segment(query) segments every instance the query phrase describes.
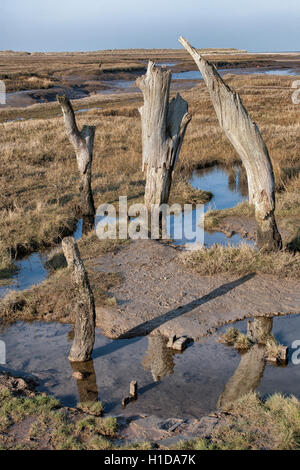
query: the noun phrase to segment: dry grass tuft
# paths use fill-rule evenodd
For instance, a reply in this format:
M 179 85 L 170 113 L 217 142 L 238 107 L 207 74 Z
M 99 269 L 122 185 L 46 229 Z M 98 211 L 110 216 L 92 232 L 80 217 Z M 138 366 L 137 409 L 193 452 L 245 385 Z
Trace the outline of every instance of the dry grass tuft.
M 207 249 L 203 248 L 190 254 L 186 254 L 182 259 L 185 265 L 191 268 L 201 275 L 211 275 L 227 273 L 244 275 L 255 272 L 290 278 L 300 278 L 300 253 L 295 254 L 288 251 L 283 251 L 275 253 L 262 253 L 246 244 L 242 244 L 238 247 L 234 247 L 230 246 L 226 247 L 215 245 Z

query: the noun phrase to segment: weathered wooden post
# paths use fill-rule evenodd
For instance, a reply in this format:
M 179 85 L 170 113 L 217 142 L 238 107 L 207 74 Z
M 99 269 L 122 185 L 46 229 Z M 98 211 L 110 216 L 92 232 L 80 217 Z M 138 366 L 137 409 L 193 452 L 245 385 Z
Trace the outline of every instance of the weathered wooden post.
M 88 126 L 84 125 L 81 131 L 79 131 L 76 122 L 74 111 L 70 101 L 66 96 L 56 96 L 61 106 L 63 113 L 66 131 L 68 137 L 75 150 L 78 167 L 81 177 L 80 191 L 81 199 L 81 214 L 83 218 L 83 232 L 86 233 L 94 228 L 95 209 L 91 185 L 93 151 L 95 131 L 95 126 Z
M 191 119 L 191 115 L 188 112 L 188 104 L 179 94 L 169 102 L 170 87 L 171 79 L 171 71 L 164 68 L 156 67 L 154 63 L 149 61 L 146 74 L 136 80 L 137 86 L 142 90 L 144 98 L 144 106 L 139 109 L 141 117 L 142 125 L 143 163 L 143 172 L 146 164 L 146 175 L 145 204 L 150 210 L 153 204 L 168 203 L 173 173 L 181 148 L 187 126 Z
M 69 356 L 69 360 L 73 362 L 82 362 L 90 360 L 93 349 L 95 338 L 95 307 L 93 294 L 89 283 L 88 276 L 83 263 L 76 243 L 73 237 L 67 237 L 62 240 L 62 248 L 68 264 L 68 268 L 72 271 L 72 282 L 75 293 L 75 312 L 76 316 L 75 327 L 75 334 L 74 339 Z
M 226 85 L 214 66 L 203 58 L 182 36 L 179 41 L 192 56 L 200 71 L 208 88 L 220 125 L 240 156 L 246 169 L 249 189 L 249 202 L 255 206 L 255 214 L 258 225 L 257 236 L 257 243 L 260 248 L 268 251 L 282 249 L 282 240 L 278 230 L 274 214 L 275 208 L 275 188 L 273 168 L 268 151 L 257 126 L 251 119 L 242 103 L 240 96 Z

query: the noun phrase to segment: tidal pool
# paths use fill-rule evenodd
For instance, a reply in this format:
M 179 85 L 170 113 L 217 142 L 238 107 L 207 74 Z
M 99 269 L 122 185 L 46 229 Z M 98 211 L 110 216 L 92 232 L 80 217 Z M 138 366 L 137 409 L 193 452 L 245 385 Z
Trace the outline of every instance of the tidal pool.
M 291 69 L 279 69 L 269 70 L 258 68 L 235 68 L 231 69 L 218 69 L 219 74 L 223 75 L 227 74 L 246 75 L 258 74 L 277 75 L 297 75 L 300 73 Z M 171 74 L 174 80 L 203 80 L 202 75 L 199 70 L 191 70 L 193 71 L 180 72 Z
M 97 329 L 95 346 L 92 361 L 81 364 L 70 364 L 67 358 L 72 339 L 72 327 L 55 323 L 24 323 L 20 322 L 0 331 L 0 339 L 6 343 L 7 364 L 0 366 L 0 370 L 38 379 L 39 383 L 38 390 L 47 392 L 61 400 L 64 405 L 73 406 L 80 401 L 101 400 L 109 414 L 118 414 L 122 412 L 121 404 L 122 398 L 128 395 L 130 380 L 137 380 L 139 388 L 138 400 L 128 405 L 124 414 L 154 414 L 161 417 L 200 417 L 216 409 L 219 401 L 224 402 L 228 396 L 237 400 L 242 392 L 256 390 L 264 397 L 275 392 L 294 395 L 300 399 L 300 365 L 293 365 L 291 358 L 294 350 L 290 349 L 289 362 L 285 367 L 272 366 L 265 362 L 258 364 L 251 351 L 241 356 L 238 352 L 217 342 L 217 335 L 193 344 L 183 353 L 176 354 L 166 346 L 166 339 L 158 335 L 131 339 L 111 340 L 105 337 Z M 273 333 L 278 341 L 291 348 L 293 342 L 299 338 L 300 330 L 300 315 L 284 317 L 274 317 L 273 322 Z M 72 377 L 73 371 L 81 371 L 84 376 L 84 380 L 77 380 Z M 246 321 L 235 324 L 240 330 L 246 332 Z M 224 327 L 219 331 L 223 331 L 228 327 Z
M 244 171 L 242 167 L 229 167 L 214 166 L 204 169 L 195 171 L 190 180 L 191 185 L 196 189 L 200 189 L 213 192 L 213 198 L 204 207 L 204 213 L 212 209 L 220 210 L 235 207 L 238 203 L 248 200 L 248 190 Z M 192 225 L 194 232 L 199 222 L 199 216 L 195 210 L 186 215 L 174 216 L 170 216 L 170 226 L 169 231 L 171 238 L 177 229 L 178 225 L 185 228 L 182 238 L 174 241 L 175 245 L 183 245 L 188 249 L 197 248 L 189 230 Z M 221 232 L 212 232 L 204 231 L 204 243 L 207 248 L 216 243 L 219 244 L 236 246 L 242 242 L 253 245 L 251 241 L 243 238 L 238 234 L 234 234 L 231 238 L 227 238 L 225 234 Z

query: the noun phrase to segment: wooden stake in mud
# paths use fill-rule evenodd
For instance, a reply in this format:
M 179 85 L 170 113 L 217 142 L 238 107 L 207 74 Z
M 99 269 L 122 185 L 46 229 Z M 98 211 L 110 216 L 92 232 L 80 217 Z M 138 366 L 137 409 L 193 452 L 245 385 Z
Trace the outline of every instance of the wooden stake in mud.
M 78 167 L 81 177 L 80 191 L 81 197 L 81 214 L 83 218 L 83 232 L 86 233 L 94 228 L 95 209 L 91 185 L 93 151 L 95 130 L 95 126 L 83 126 L 81 131 L 78 130 L 75 117 L 74 111 L 70 101 L 66 96 L 56 96 L 61 106 L 63 113 L 66 131 L 68 137 L 75 150 Z
M 247 174 L 249 193 L 249 202 L 255 206 L 255 214 L 258 225 L 257 236 L 257 244 L 259 248 L 268 251 L 282 249 L 282 240 L 278 230 L 274 214 L 275 208 L 275 186 L 273 169 L 267 148 L 257 126 L 251 119 L 241 100 L 240 96 L 226 85 L 214 66 L 203 58 L 182 36 L 179 41 L 192 56 L 200 71 L 208 88 L 220 125 L 243 161 Z
M 72 362 L 82 362 L 90 360 L 93 349 L 95 338 L 95 307 L 93 294 L 89 283 L 88 276 L 83 263 L 76 243 L 73 237 L 67 237 L 62 240 L 62 248 L 68 264 L 68 268 L 72 271 L 72 281 L 75 292 L 75 299 L 76 303 L 75 310 L 76 315 L 75 330 L 75 336 L 69 356 L 69 360 Z
M 187 126 L 191 120 L 191 116 L 188 112 L 188 104 L 179 94 L 169 102 L 170 87 L 171 79 L 171 71 L 156 66 L 153 62 L 149 61 L 146 74 L 136 80 L 137 86 L 142 90 L 144 98 L 144 106 L 139 109 L 141 117 L 142 125 L 143 163 L 143 172 L 146 166 L 145 204 L 150 210 L 153 204 L 168 203 L 174 168 L 177 162 Z

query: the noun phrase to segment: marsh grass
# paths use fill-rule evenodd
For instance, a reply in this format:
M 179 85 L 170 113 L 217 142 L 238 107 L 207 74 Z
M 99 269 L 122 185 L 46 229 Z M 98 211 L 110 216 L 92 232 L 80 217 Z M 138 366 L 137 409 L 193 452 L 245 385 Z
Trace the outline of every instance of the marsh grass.
M 2 383 L 0 393 L 0 450 L 42 449 L 73 450 L 86 450 L 90 449 L 101 450 L 110 449 L 119 450 L 150 450 L 159 445 L 148 442 L 139 442 L 120 445 L 114 441 L 118 436 L 117 420 L 113 417 L 98 417 L 89 415 L 78 409 L 62 408 L 57 400 L 44 394 L 11 391 Z M 300 444 L 300 402 L 294 397 L 285 397 L 279 394 L 272 395 L 264 401 L 260 400 L 257 394 L 250 393 L 233 403 L 226 405 L 218 414 L 220 418 L 218 424 L 213 430 L 209 438 L 204 439 L 200 438 L 192 440 L 180 442 L 170 449 L 183 450 L 240 450 L 245 449 L 253 450 L 264 449 L 285 450 L 298 449 Z
M 103 404 L 102 403 L 98 401 L 99 402 L 81 402 L 77 404 L 77 408 L 88 414 L 90 414 L 96 416 L 102 416 L 104 412 Z
M 79 194 L 79 176 L 73 150 L 66 137 L 62 117 L 56 117 L 61 112 L 57 103 L 48 103 L 21 109 L 0 109 L 0 120 L 17 116 L 27 117 L 25 121 L 0 124 L 0 133 L 6 137 L 1 146 L 0 171 L 0 188 L 2 196 L 0 207 L 0 258 L 7 261 L 8 269 L 11 262 L 6 255 L 21 255 L 59 243 L 62 238 L 73 231 L 78 220 Z M 136 94 L 125 94 L 121 96 L 98 95 L 74 101 L 74 108 L 91 107 L 88 113 L 77 115 L 78 125 L 97 125 L 96 132 L 92 184 L 96 207 L 102 202 L 111 202 L 116 204 L 120 195 L 127 195 L 131 203 L 142 202 L 144 191 L 144 176 L 141 170 L 141 157 L 142 153 L 140 119 L 137 109 L 142 104 L 142 97 Z M 291 103 L 291 85 L 293 78 L 287 77 L 236 76 L 230 75 L 225 80 L 239 92 L 252 117 L 258 124 L 269 148 L 275 171 L 278 205 L 277 214 L 292 232 L 290 237 L 294 247 L 298 246 L 297 229 L 299 222 L 294 222 L 296 212 L 299 216 L 299 195 L 300 143 L 299 139 L 300 119 L 298 108 Z M 182 95 L 188 102 L 193 119 L 187 131 L 174 177 L 171 200 L 185 202 L 207 202 L 210 194 L 192 191 L 187 181 L 193 169 L 206 167 L 217 163 L 229 167 L 240 162 L 239 158 L 220 129 L 206 87 L 201 83 Z M 245 203 L 225 214 L 252 216 L 251 208 Z M 215 211 L 206 216 L 207 227 L 215 228 L 223 214 Z M 53 57 L 47 57 L 47 68 L 53 67 Z M 29 59 L 36 63 L 41 59 L 37 56 Z M 104 109 L 94 109 L 95 105 Z
M 198 439 L 180 443 L 180 446 L 176 445 L 176 449 L 185 450 L 293 450 L 299 449 L 300 443 L 300 402 L 294 397 L 285 397 L 280 394 L 275 394 L 271 396 L 265 401 L 260 400 L 257 394 L 251 392 L 232 404 L 226 406 L 223 410 L 226 414 L 222 416 L 222 422 L 213 430 L 210 439 Z
M 286 362 L 287 359 L 286 354 L 286 347 L 281 344 L 277 342 L 276 338 L 272 335 L 268 339 L 266 343 L 266 347 L 265 356 L 268 361 L 274 362 L 279 364 L 282 363 Z
M 294 253 L 284 250 L 277 253 L 263 253 L 246 244 L 241 244 L 239 247 L 214 245 L 209 248 L 203 248 L 190 254 L 186 254 L 181 258 L 184 264 L 202 275 L 212 275 L 225 273 L 246 275 L 254 272 L 289 278 L 300 279 L 300 253 Z
M 225 344 L 229 346 L 233 346 L 236 349 L 240 351 L 244 351 L 249 350 L 252 344 L 248 337 L 244 334 L 240 332 L 237 328 L 231 327 L 230 326 L 219 338 L 219 342 Z
M 2 256 L 0 256 L 0 285 L 7 285 L 11 283 L 12 281 L 13 276 L 17 274 L 18 270 L 18 268 L 14 262 L 12 260 L 10 255 L 6 252 L 2 252 Z
M 72 323 L 75 321 L 73 303 L 76 294 L 71 284 L 70 274 L 67 268 L 62 268 L 55 271 L 42 283 L 27 290 L 21 291 L 11 291 L 5 296 L 0 305 L 0 317 L 4 323 L 10 324 L 18 320 L 25 321 L 41 320 L 42 321 L 58 321 L 64 323 Z M 95 304 L 96 307 L 106 305 L 115 306 L 117 301 L 106 293 L 110 288 L 119 284 L 121 279 L 118 273 L 101 273 L 96 270 L 94 266 L 94 258 L 108 252 L 113 252 L 119 249 L 127 241 L 109 240 L 100 241 L 94 232 L 84 237 L 78 243 L 80 252 L 89 276 L 90 284 L 94 294 Z

